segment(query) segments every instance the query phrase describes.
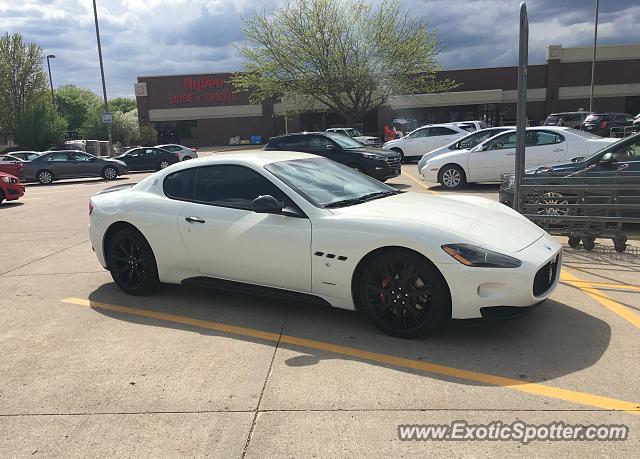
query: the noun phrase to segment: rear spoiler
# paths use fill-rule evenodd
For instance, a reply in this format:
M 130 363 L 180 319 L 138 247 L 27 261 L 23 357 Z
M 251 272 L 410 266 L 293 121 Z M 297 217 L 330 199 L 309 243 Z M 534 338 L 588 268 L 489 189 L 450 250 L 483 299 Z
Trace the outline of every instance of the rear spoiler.
M 130 188 L 134 186 L 136 184 L 120 184 L 105 189 L 95 194 L 94 195 L 94 196 L 107 193 L 118 191 Z

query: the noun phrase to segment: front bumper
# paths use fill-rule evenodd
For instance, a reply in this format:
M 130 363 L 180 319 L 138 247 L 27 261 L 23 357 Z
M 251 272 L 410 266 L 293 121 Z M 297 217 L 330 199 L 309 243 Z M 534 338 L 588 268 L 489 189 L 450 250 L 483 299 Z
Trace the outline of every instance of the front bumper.
M 21 184 L 7 184 L 3 189 L 4 194 L 7 201 L 16 200 L 24 196 L 25 190 L 24 186 Z
M 452 301 L 452 319 L 468 319 L 481 318 L 499 311 L 515 315 L 521 308 L 524 313 L 530 307 L 546 299 L 555 289 L 558 283 L 562 259 L 561 244 L 545 232 L 543 236 L 527 247 L 517 252 L 507 254 L 521 260 L 523 265 L 518 268 L 480 268 L 468 267 L 458 263 L 436 264 L 449 284 Z M 509 308 L 495 311 L 496 307 Z
M 425 165 L 421 170 L 421 175 L 424 181 L 435 183 L 438 183 L 438 179 L 439 167 Z

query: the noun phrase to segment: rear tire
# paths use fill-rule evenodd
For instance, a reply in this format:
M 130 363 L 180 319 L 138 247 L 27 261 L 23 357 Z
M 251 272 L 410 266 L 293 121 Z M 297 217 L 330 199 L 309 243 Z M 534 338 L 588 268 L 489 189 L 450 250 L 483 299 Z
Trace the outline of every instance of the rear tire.
M 464 170 L 460 166 L 453 164 L 449 164 L 442 167 L 439 172 L 438 176 L 438 180 L 441 185 L 446 189 L 451 190 L 457 190 L 463 188 L 466 184 L 466 176 Z
M 193 158 L 189 156 L 185 156 L 182 160 L 183 161 L 191 160 Z
M 132 295 L 142 295 L 150 293 L 158 289 L 160 285 L 155 257 L 149 244 L 140 232 L 132 228 L 124 228 L 116 233 L 109 242 L 107 250 L 107 263 L 112 277 L 117 286 L 125 292 Z
M 402 338 L 411 338 L 433 334 L 446 326 L 451 318 L 451 296 L 445 280 L 437 269 L 422 257 L 408 250 L 396 249 L 387 251 L 370 261 L 362 272 L 356 290 L 358 303 L 377 327 L 387 334 Z
M 0 204 L 1 206 L 5 198 L 4 192 L 1 189 L 0 192 Z
M 165 160 L 163 160 L 159 163 L 158 168 L 158 170 L 161 170 L 166 168 L 169 167 L 170 164 L 169 161 Z
M 50 171 L 45 169 L 38 172 L 36 176 L 37 179 L 40 184 L 47 185 L 52 183 L 54 179 L 53 173 Z

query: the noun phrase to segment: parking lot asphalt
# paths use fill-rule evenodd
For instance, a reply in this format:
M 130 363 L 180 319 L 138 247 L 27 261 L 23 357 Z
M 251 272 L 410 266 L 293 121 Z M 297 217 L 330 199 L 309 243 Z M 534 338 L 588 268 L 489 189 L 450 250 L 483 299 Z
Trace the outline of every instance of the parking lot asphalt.
M 576 456 L 580 455 L 633 456 L 640 445 L 640 396 L 638 392 L 640 341 L 640 261 L 635 240 L 630 254 L 614 254 L 604 246 L 591 253 L 567 249 L 561 283 L 554 295 L 531 314 L 517 319 L 471 326 L 457 322 L 433 338 L 401 340 L 384 335 L 357 313 L 306 304 L 189 287 L 167 286 L 150 297 L 131 297 L 118 290 L 92 253 L 87 233 L 89 197 L 114 183 L 96 179 L 61 182 L 50 186 L 29 186 L 23 200 L 0 207 L 0 293 L 0 449 L 4 456 L 113 456 L 315 457 L 319 456 L 378 457 L 447 454 L 459 456 Z M 620 442 L 562 442 L 538 441 L 525 445 L 512 441 L 399 441 L 399 424 L 446 424 L 459 419 L 472 423 L 525 421 L 530 423 L 625 424 L 631 428 L 628 440 Z M 442 193 L 438 186 L 420 181 L 414 165 L 405 165 L 401 176 L 388 182 L 399 189 L 428 193 Z M 497 186 L 473 186 L 462 192 L 497 200 Z M 136 182 L 147 174 L 132 174 L 116 183 Z

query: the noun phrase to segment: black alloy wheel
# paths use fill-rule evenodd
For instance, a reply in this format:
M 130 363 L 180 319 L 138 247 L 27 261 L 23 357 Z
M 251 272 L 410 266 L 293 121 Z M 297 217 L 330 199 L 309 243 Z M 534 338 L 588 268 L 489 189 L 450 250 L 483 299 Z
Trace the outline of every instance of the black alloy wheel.
M 145 238 L 139 232 L 132 229 L 124 229 L 117 232 L 110 241 L 107 254 L 107 263 L 114 282 L 124 291 L 129 294 L 138 295 L 149 293 L 156 289 L 159 285 L 156 261 L 151 248 Z
M 408 338 L 432 334 L 444 327 L 451 317 L 451 304 L 450 295 L 445 281 L 439 271 L 419 255 L 404 250 L 395 250 L 387 252 L 376 258 L 364 269 L 360 280 L 359 297 L 360 303 L 376 326 L 386 333 L 397 337 Z

